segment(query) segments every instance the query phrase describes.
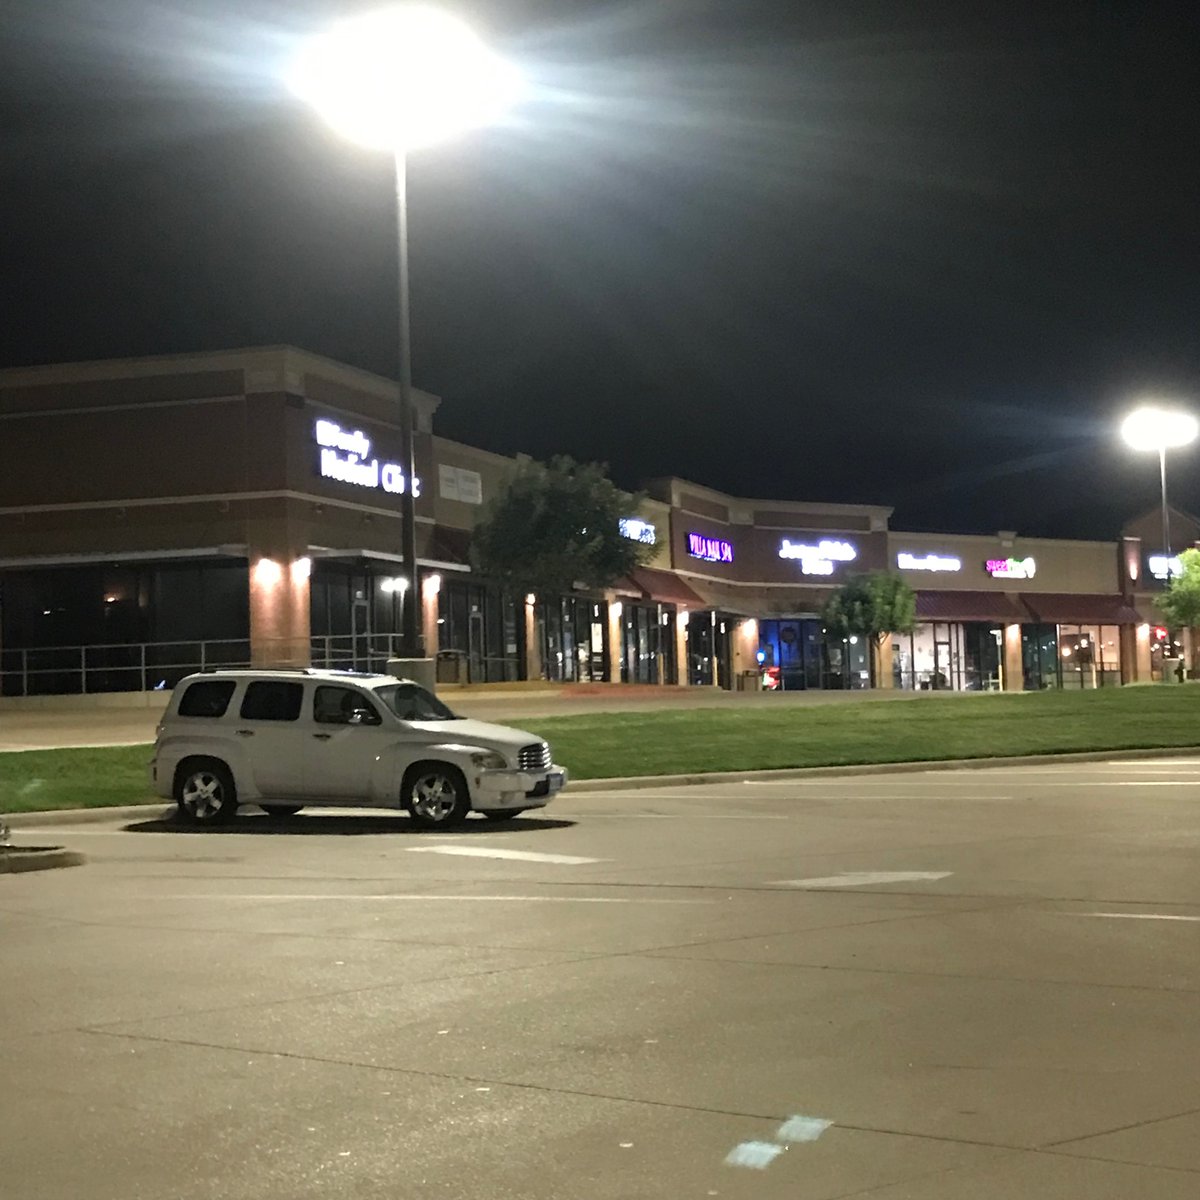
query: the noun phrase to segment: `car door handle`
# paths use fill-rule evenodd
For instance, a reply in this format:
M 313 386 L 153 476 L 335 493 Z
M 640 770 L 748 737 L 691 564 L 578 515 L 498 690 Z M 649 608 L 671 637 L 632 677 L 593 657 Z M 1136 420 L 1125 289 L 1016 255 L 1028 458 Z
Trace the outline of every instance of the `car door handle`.
M 255 731 L 246 729 L 240 729 L 236 731 L 237 736 L 244 737 L 250 737 L 255 736 Z
M 314 739 L 323 740 L 328 740 L 334 736 L 330 733 L 322 732 L 312 734 Z

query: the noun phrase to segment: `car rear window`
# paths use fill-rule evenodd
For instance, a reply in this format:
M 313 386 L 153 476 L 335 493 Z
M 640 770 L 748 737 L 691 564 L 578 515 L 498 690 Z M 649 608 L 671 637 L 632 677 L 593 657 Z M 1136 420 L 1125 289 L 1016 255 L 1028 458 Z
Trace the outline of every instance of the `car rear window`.
M 218 718 L 224 715 L 236 686 L 235 680 L 208 680 L 194 683 L 187 688 L 180 700 L 178 714 L 185 717 Z
M 240 717 L 249 720 L 280 721 L 293 721 L 298 719 L 301 710 L 303 695 L 302 683 L 283 681 L 257 681 L 249 684 L 240 709 Z

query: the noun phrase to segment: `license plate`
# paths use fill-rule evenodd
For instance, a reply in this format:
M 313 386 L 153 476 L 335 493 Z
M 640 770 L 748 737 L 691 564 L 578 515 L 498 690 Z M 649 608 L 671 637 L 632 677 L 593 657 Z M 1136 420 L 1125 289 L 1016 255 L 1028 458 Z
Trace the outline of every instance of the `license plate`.
M 557 791 L 562 789 L 564 785 L 564 775 L 560 772 L 555 772 L 548 775 L 548 791 L 552 794 Z

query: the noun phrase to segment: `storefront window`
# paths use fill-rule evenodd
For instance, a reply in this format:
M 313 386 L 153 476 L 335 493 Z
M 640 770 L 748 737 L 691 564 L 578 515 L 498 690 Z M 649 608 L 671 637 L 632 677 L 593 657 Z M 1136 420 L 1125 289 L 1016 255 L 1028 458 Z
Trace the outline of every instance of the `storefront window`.
M 982 622 L 936 623 L 920 624 L 912 634 L 899 634 L 893 636 L 893 672 L 895 687 L 911 690 L 999 690 L 1002 685 L 1001 672 L 1003 631 L 1001 627 Z
M 730 642 L 729 631 L 733 619 L 716 612 L 691 613 L 687 629 L 688 683 L 697 686 L 711 686 L 715 684 L 726 689 L 731 688 L 730 671 Z
M 1059 657 L 1062 686 L 1068 688 L 1095 688 L 1103 686 L 1119 686 L 1121 682 L 1119 626 L 1114 625 L 1059 625 L 1058 630 Z
M 675 683 L 677 679 L 677 667 L 675 659 L 675 607 L 667 605 L 639 605 L 626 603 L 622 617 L 622 641 L 621 674 L 622 682 L 653 684 L 661 683 Z
M 817 689 L 825 686 L 823 640 L 820 622 L 812 619 L 791 619 L 787 620 L 760 620 L 759 625 L 759 650 L 762 655 L 762 667 L 764 674 L 764 686 L 771 690 L 789 690 Z
M 536 624 L 542 650 L 542 669 L 545 679 L 564 682 L 588 682 L 605 681 L 608 677 L 606 643 L 607 609 L 605 604 L 586 597 L 571 596 L 558 598 L 549 602 L 539 601 L 536 610 Z
M 1023 673 L 1025 690 L 1044 690 L 1061 686 L 1058 661 L 1057 625 L 1027 624 L 1021 628 Z
M 519 679 L 523 654 L 519 644 L 516 604 L 513 597 L 504 595 L 499 589 L 464 580 L 444 579 L 439 595 L 438 662 L 439 676 L 443 682 L 501 682 Z

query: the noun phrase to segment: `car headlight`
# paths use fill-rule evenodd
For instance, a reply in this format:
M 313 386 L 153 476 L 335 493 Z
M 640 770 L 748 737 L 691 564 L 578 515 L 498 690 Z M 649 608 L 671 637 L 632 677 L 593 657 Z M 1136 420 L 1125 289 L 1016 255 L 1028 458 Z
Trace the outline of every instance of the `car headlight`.
M 472 753 L 471 759 L 474 766 L 481 769 L 505 769 L 508 765 L 505 759 L 500 753 L 492 751 Z

